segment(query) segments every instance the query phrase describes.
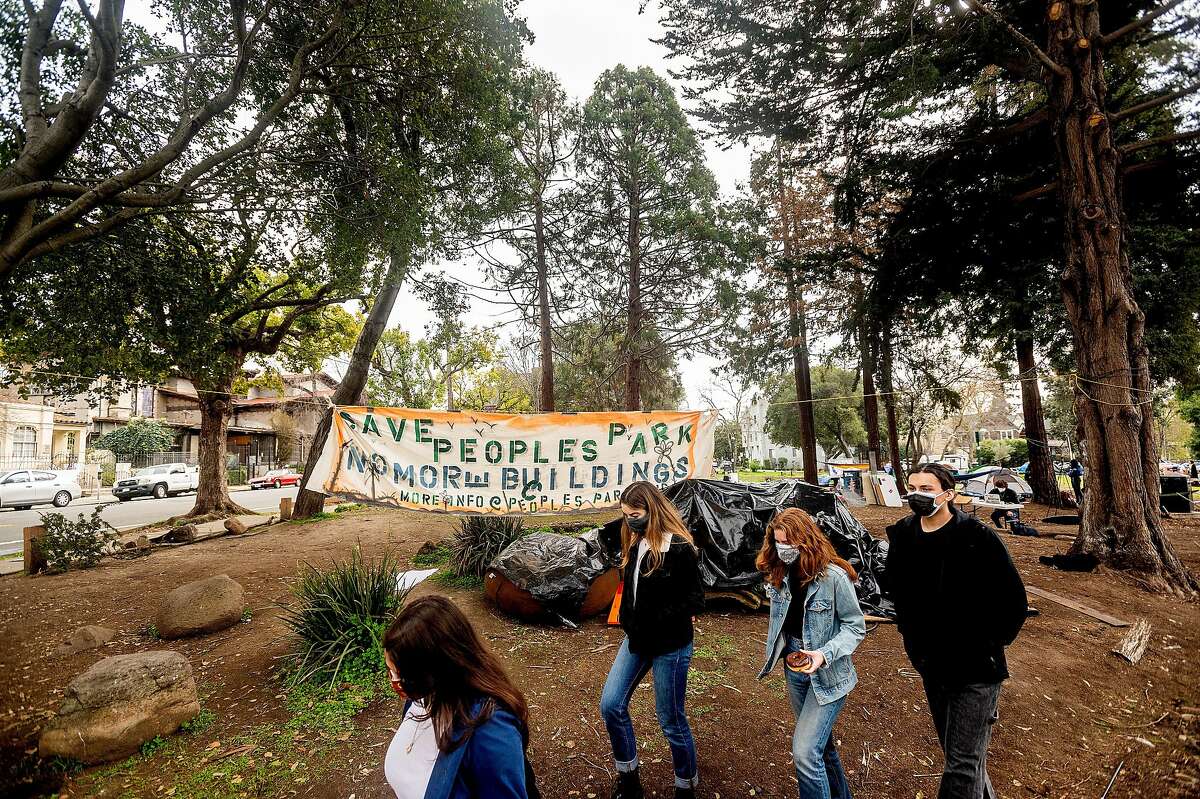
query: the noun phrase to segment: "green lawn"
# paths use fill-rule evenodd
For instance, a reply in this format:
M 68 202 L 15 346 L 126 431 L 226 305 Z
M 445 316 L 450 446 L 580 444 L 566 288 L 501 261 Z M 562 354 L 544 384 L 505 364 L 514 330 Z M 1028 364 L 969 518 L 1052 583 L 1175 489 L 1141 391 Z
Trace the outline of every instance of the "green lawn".
M 746 470 L 739 470 L 737 473 L 740 481 L 749 483 L 762 482 L 784 478 L 790 478 L 803 479 L 803 472 L 798 470 L 794 471 L 790 470 L 778 471 L 780 470 L 761 470 L 754 472 Z M 819 472 L 820 476 L 827 476 L 826 472 Z M 716 479 L 720 479 L 719 475 Z

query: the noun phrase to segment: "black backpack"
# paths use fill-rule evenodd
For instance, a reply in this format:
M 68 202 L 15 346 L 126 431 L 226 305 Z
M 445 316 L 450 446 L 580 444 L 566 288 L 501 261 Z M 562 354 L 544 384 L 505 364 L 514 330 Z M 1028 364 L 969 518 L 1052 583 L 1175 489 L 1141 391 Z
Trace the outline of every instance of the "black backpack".
M 1019 520 L 1013 520 L 1009 522 L 1010 532 L 1015 535 L 1024 536 L 1037 537 L 1039 534 L 1035 528 Z

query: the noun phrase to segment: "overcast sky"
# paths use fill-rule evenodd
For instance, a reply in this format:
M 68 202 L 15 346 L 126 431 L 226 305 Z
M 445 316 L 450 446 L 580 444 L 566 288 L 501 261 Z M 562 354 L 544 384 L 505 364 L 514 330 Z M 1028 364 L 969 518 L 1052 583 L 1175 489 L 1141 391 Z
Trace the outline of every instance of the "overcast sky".
M 649 3 L 645 13 L 638 15 L 639 0 L 523 0 L 518 13 L 525 17 L 536 41 L 525 51 L 529 61 L 556 74 L 568 94 L 581 102 L 589 96 L 596 80 L 603 71 L 620 63 L 632 68 L 648 65 L 669 80 L 664 48 L 650 41 L 662 34 L 657 1 Z M 740 146 L 724 152 L 716 141 L 705 144 L 709 165 L 726 193 L 731 193 L 738 182 L 746 180 L 749 169 L 749 152 Z M 679 362 L 690 408 L 700 407 L 700 391 L 709 381 L 716 362 L 703 355 L 692 360 Z M 419 336 L 432 316 L 424 304 L 410 296 L 402 296 L 390 323 Z M 500 308 L 478 300 L 473 303 L 469 324 L 489 326 L 512 317 Z M 458 264 L 446 267 L 449 274 L 477 283 L 477 268 L 470 264 Z

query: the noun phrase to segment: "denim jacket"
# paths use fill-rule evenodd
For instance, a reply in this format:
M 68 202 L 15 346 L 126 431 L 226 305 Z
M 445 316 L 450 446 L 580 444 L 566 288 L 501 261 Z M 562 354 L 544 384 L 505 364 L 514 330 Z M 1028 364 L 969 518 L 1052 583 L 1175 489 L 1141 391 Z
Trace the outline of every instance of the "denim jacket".
M 423 799 L 526 799 L 529 794 L 527 790 L 524 744 L 517 719 L 506 710 L 497 708 L 488 720 L 476 728 L 466 743 L 450 751 L 439 753 Z M 410 702 L 405 702 L 401 718 L 407 713 Z
M 847 695 L 857 683 L 857 676 L 850 655 L 866 635 L 865 622 L 853 587 L 846 572 L 832 563 L 823 577 L 812 581 L 806 589 L 803 631 L 803 648 L 810 651 L 819 651 L 826 661 L 812 676 L 812 685 L 819 705 L 829 704 Z M 766 661 L 759 676 L 760 681 L 768 675 L 785 652 L 788 637 L 782 630 L 792 598 L 792 576 L 790 572 L 779 589 L 767 582 L 766 589 L 771 600 L 769 628 L 766 645 Z

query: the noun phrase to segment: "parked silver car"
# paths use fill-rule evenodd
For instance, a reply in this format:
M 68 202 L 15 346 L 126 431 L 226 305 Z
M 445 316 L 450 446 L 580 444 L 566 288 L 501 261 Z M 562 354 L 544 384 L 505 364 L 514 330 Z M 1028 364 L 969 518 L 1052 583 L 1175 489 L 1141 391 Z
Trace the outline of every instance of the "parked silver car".
M 35 505 L 51 504 L 57 507 L 65 507 L 73 500 L 82 496 L 82 490 L 74 474 L 65 474 L 39 470 L 13 470 L 0 473 L 0 507 L 10 507 L 20 509 L 27 509 Z

